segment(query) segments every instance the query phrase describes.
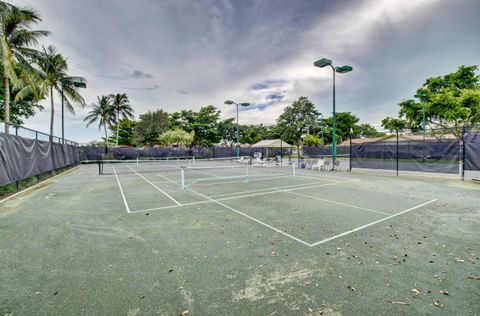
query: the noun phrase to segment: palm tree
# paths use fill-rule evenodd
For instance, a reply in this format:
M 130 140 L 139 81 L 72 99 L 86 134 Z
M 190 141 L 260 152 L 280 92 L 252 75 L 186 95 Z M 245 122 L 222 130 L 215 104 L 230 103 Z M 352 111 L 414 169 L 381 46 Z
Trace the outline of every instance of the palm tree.
M 43 89 L 41 80 L 36 76 L 28 71 L 28 73 L 18 64 L 14 64 L 17 78 L 17 85 L 10 87 L 10 114 L 9 120 L 14 126 L 23 125 L 22 117 L 26 119 L 35 115 L 36 110 L 42 110 L 43 108 L 38 102 L 46 97 Z M 0 83 L 0 117 L 3 117 L 4 103 L 4 95 L 5 91 L 2 83 Z
M 0 60 L 3 83 L 5 91 L 4 96 L 4 111 L 5 133 L 9 133 L 10 111 L 10 79 L 14 86 L 17 85 L 18 79 L 15 72 L 15 64 L 19 64 L 26 69 L 32 69 L 29 61 L 34 57 L 38 55 L 38 51 L 30 47 L 37 44 L 40 38 L 49 35 L 48 31 L 31 30 L 31 26 L 41 21 L 39 16 L 36 11 L 21 7 L 17 7 L 1 1 L 0 4 Z
M 115 113 L 116 117 L 116 145 L 118 148 L 119 134 L 120 114 L 124 118 L 128 118 L 132 119 L 134 110 L 129 103 L 128 95 L 124 93 L 122 94 L 111 94 L 110 97 L 112 104 L 112 109 Z
M 39 67 L 45 88 L 47 89 L 50 96 L 51 109 L 50 134 L 53 135 L 54 121 L 54 113 L 55 109 L 54 102 L 54 90 L 64 98 L 66 109 L 70 112 L 74 114 L 75 112 L 71 102 L 77 102 L 83 107 L 85 104 L 84 98 L 80 95 L 76 86 L 79 83 L 83 83 L 86 81 L 83 77 L 67 75 L 68 67 L 67 59 L 58 53 L 56 48 L 50 45 L 47 49 L 43 48 L 43 52 L 36 60 Z
M 101 97 L 97 97 L 98 100 L 98 104 L 93 106 L 93 108 L 85 118 L 84 121 L 88 121 L 86 126 L 88 126 L 99 120 L 99 130 L 102 126 L 104 127 L 106 148 L 108 152 L 108 145 L 107 124 L 110 128 L 114 122 L 114 118 L 113 114 L 111 101 L 110 97 L 106 96 Z

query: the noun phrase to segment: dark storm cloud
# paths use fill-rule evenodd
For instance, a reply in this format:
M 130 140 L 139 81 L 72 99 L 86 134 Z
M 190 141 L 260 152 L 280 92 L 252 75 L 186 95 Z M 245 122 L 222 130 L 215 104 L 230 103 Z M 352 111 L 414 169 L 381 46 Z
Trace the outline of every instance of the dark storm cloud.
M 271 95 L 267 95 L 266 98 L 267 100 L 271 100 L 277 102 L 281 101 L 284 97 L 284 95 L 274 94 L 269 94 Z
M 234 107 L 224 108 L 223 101 L 228 98 L 253 103 L 242 118 L 244 123 L 273 123 L 285 106 L 301 96 L 308 96 L 322 113 L 330 113 L 332 104 L 332 72 L 327 68 L 314 68 L 313 61 L 321 57 L 329 57 L 337 67 L 346 63 L 354 67 L 352 72 L 337 76 L 337 111 L 350 111 L 367 123 L 378 123 L 384 116 L 398 114 L 398 104 L 402 99 L 411 97 L 426 78 L 453 72 L 460 65 L 480 64 L 480 41 L 476 40 L 480 31 L 480 0 L 414 0 L 338 1 L 312 0 L 294 1 L 286 0 L 240 1 L 218 0 L 188 1 L 118 0 L 114 1 L 98 0 L 69 1 L 53 0 L 18 0 L 17 3 L 32 6 L 39 11 L 43 19 L 41 28 L 53 31 L 46 44 L 54 44 L 66 56 L 74 69 L 89 80 L 89 87 L 83 92 L 87 101 L 96 101 L 96 96 L 118 90 L 120 81 L 139 115 L 162 101 L 167 111 L 176 111 L 191 103 L 194 110 L 207 104 L 215 104 L 227 116 L 234 115 Z
M 253 84 L 250 88 L 252 90 L 262 90 L 280 86 L 286 83 L 288 81 L 284 80 L 267 80 L 262 82 Z

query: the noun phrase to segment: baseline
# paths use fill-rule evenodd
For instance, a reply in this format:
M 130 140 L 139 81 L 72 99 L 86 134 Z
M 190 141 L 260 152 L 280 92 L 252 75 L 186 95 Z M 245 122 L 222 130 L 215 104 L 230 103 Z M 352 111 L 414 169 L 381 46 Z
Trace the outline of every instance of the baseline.
M 261 221 L 253 217 L 235 209 L 223 203 L 218 200 L 213 199 L 201 193 L 194 191 L 196 190 L 190 190 L 193 192 L 205 198 L 210 200 L 210 201 L 226 208 L 232 211 L 253 221 L 279 233 L 291 239 L 303 244 L 307 246 L 311 245 L 310 244 L 281 230 Z
M 433 199 L 431 200 L 416 206 L 400 212 L 389 216 L 379 220 L 373 222 L 356 228 L 348 231 L 322 240 L 314 243 L 309 244 L 310 247 L 314 247 L 332 240 L 345 236 L 358 231 L 369 227 L 398 216 L 414 210 L 432 203 L 436 201 L 437 201 L 437 199 Z
M 362 207 L 349 204 L 335 201 L 321 198 L 313 196 L 295 192 L 288 191 L 287 193 L 299 196 L 313 199 L 329 203 L 348 207 L 370 212 L 383 215 L 391 215 L 391 214 L 384 212 L 372 209 Z

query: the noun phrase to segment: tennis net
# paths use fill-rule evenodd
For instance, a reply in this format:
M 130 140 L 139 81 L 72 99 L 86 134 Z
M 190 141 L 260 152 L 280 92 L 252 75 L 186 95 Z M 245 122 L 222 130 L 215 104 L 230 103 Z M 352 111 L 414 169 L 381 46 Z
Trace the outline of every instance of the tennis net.
M 193 159 L 148 159 L 146 160 L 138 159 L 132 160 L 102 160 L 98 161 L 99 167 L 99 174 L 104 175 L 117 173 L 117 174 L 140 173 L 171 172 L 178 172 L 182 166 L 191 166 Z
M 197 158 L 193 157 L 185 158 L 139 159 L 129 160 L 99 160 L 99 174 L 108 174 L 143 173 L 168 172 L 176 172 L 183 167 L 210 167 L 214 168 L 223 167 L 240 167 L 251 164 L 251 159 L 247 156 L 243 156 L 239 157 L 213 158 Z
M 233 182 L 263 180 L 295 176 L 295 164 L 287 164 L 283 166 L 277 165 L 259 165 L 243 164 L 231 165 L 199 166 L 196 161 L 195 165 L 180 167 L 182 188 L 185 189 L 193 185 L 199 185 L 203 184 L 212 185 L 216 184 L 220 185 Z

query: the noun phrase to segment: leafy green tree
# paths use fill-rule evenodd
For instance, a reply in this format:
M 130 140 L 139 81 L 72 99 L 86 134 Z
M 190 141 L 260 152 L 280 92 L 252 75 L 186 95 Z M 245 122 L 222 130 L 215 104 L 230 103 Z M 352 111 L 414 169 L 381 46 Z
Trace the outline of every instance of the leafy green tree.
M 45 49 L 44 47 L 42 54 L 37 58 L 37 62 L 40 71 L 40 75 L 43 80 L 43 84 L 46 88 L 50 97 L 51 108 L 50 131 L 50 135 L 53 135 L 54 123 L 54 113 L 55 109 L 54 100 L 54 90 L 62 97 L 61 93 L 63 88 L 64 103 L 67 110 L 74 114 L 75 112 L 74 108 L 71 102 L 76 102 L 84 108 L 85 101 L 78 91 L 78 88 L 74 85 L 79 82 L 86 82 L 83 77 L 68 75 L 68 64 L 66 58 L 61 55 L 55 47 L 50 45 Z
M 110 127 L 114 124 L 114 117 L 112 113 L 111 99 L 107 96 L 103 96 L 101 97 L 97 97 L 98 101 L 98 104 L 94 105 L 93 108 L 84 119 L 87 123 L 87 127 L 92 124 L 98 120 L 100 125 L 98 125 L 99 129 L 103 126 L 105 134 L 105 140 L 107 151 L 108 149 L 108 141 L 107 126 Z
M 134 129 L 134 140 L 135 144 L 142 145 L 152 145 L 157 143 L 159 135 L 167 131 L 170 127 L 170 119 L 168 113 L 160 109 L 153 112 L 148 111 L 148 112 L 139 116 L 139 119 Z
M 322 140 L 318 137 L 319 136 L 307 134 L 309 135 L 304 135 L 302 142 L 304 146 L 308 146 L 310 147 L 314 146 L 318 146 L 322 145 Z
M 188 132 L 192 132 L 193 130 L 195 136 L 193 144 L 197 145 L 210 146 L 219 142 L 222 138 L 218 131 L 220 112 L 217 108 L 212 105 L 203 107 L 197 112 L 189 110 L 184 110 L 171 114 L 172 124 L 175 127 L 179 127 Z
M 405 120 L 398 118 L 394 118 L 388 117 L 384 119 L 383 119 L 381 123 L 382 127 L 392 132 L 398 132 L 403 130 L 407 127 L 407 123 Z
M 31 26 L 40 22 L 40 16 L 33 10 L 21 7 L 17 7 L 1 1 L 0 6 L 0 63 L 2 74 L 4 92 L 3 112 L 3 116 L 5 123 L 5 133 L 9 133 L 8 124 L 10 121 L 10 99 L 11 95 L 10 80 L 15 87 L 19 81 L 15 71 L 16 63 L 26 70 L 28 73 L 32 68 L 29 61 L 39 53 L 30 47 L 38 44 L 38 40 L 43 37 L 48 35 L 48 31 L 31 30 Z
M 189 133 L 181 129 L 177 128 L 176 129 L 170 130 L 160 135 L 159 140 L 161 144 L 167 145 L 186 146 L 190 147 L 194 140 L 194 133 L 193 131 Z
M 426 122 L 430 128 L 452 128 L 455 135 L 459 138 L 461 138 L 461 125 L 471 125 L 480 123 L 480 77 L 474 73 L 478 70 L 478 66 L 460 66 L 456 72 L 443 76 L 428 78 L 421 88 L 416 91 L 418 95 L 426 94 L 423 100 L 416 101 L 412 99 L 404 100 L 399 104 L 400 108 L 399 115 L 406 120 L 408 128 L 412 130 L 421 130 L 423 102 L 425 102 L 426 108 Z
M 118 145 L 126 145 L 130 146 L 134 145 L 133 134 L 134 129 L 136 124 L 136 122 L 127 118 L 121 118 L 118 124 L 113 124 L 110 129 L 115 136 L 116 137 L 111 137 L 110 141 L 113 143 L 117 143 L 117 125 L 118 125 Z
M 357 138 L 362 136 L 371 137 L 377 137 L 384 136 L 384 133 L 382 133 L 376 130 L 372 125 L 368 124 L 361 124 L 356 126 L 355 125 L 353 137 Z
M 315 108 L 314 104 L 306 97 L 301 97 L 290 105 L 286 107 L 284 111 L 277 120 L 277 127 L 283 136 L 284 140 L 294 142 L 297 146 L 297 152 L 300 157 L 300 148 L 302 135 L 307 134 L 318 129 L 319 123 L 319 113 Z
M 350 138 L 350 129 L 353 129 L 353 135 L 360 135 L 360 126 L 356 124 L 359 122 L 359 118 L 354 115 L 350 112 L 336 112 L 337 125 L 336 130 L 337 139 L 337 143 L 341 143 L 346 140 Z M 334 118 L 330 117 L 325 119 L 325 123 L 326 127 L 324 134 L 325 141 L 331 144 L 333 137 L 332 138 L 333 128 L 333 119 Z
M 269 128 L 263 125 L 264 124 L 260 124 L 258 125 L 246 125 L 240 126 L 241 134 L 240 142 L 243 143 L 250 144 L 254 144 L 262 140 L 264 140 L 270 138 L 269 135 Z M 276 137 L 271 137 L 274 138 L 279 138 L 278 136 Z
M 130 105 L 128 97 L 126 93 L 120 94 L 112 94 L 110 95 L 112 107 L 113 112 L 114 110 L 115 116 L 116 126 L 117 126 L 116 130 L 119 130 L 120 120 L 120 116 L 124 119 L 129 119 L 127 118 L 133 119 L 133 113 L 134 111 L 131 105 Z M 116 133 L 116 139 L 115 143 L 117 147 L 119 144 L 119 133 Z
M 220 121 L 218 124 L 218 134 L 221 139 L 220 140 L 221 143 L 232 146 L 236 143 L 236 132 L 237 126 L 234 118 L 230 118 Z M 242 134 L 243 130 L 241 125 L 239 131 L 240 138 L 240 142 L 243 143 Z

